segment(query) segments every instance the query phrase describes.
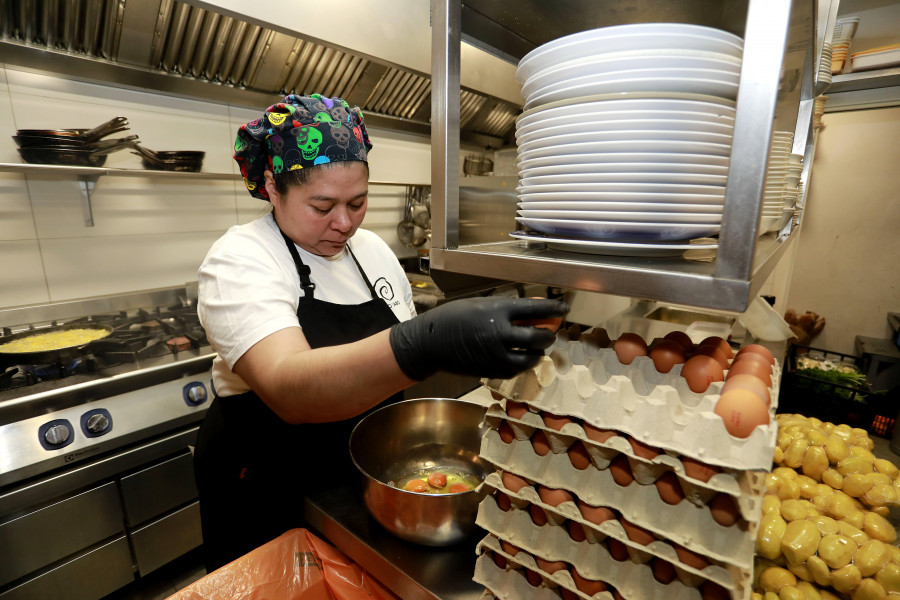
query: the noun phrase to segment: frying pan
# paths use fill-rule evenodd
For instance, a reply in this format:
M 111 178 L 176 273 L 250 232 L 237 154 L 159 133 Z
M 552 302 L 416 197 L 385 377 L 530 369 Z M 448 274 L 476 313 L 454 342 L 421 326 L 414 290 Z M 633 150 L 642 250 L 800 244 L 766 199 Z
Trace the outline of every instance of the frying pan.
M 97 139 L 91 142 L 85 141 L 78 137 L 67 136 L 34 135 L 28 134 L 20 134 L 12 136 L 18 147 L 51 147 L 70 146 L 84 148 L 88 148 L 109 140 Z M 105 137 L 110 134 L 128 130 L 128 127 L 118 127 L 108 132 L 100 137 Z
M 96 150 L 67 147 L 56 148 L 52 147 L 39 147 L 19 148 L 18 153 L 26 162 L 34 164 L 47 164 L 77 166 L 100 167 L 105 164 L 108 154 L 135 145 L 130 135 L 129 138 L 122 138 L 104 147 Z
M 90 142 L 95 141 L 111 133 L 115 130 L 128 125 L 128 120 L 124 117 L 116 117 L 106 122 L 91 129 L 21 129 L 17 130 L 17 135 L 23 136 L 39 136 L 72 139 L 74 139 L 84 142 Z
M 87 343 L 32 352 L 8 352 L 0 351 L 0 363 L 8 365 L 41 364 L 54 363 L 83 355 L 92 343 L 102 338 Z M 0 337 L 0 345 L 33 336 L 69 330 L 81 329 L 102 330 L 105 338 L 114 331 L 112 327 L 106 325 L 82 323 L 77 324 L 57 326 L 25 331 L 7 336 Z
M 154 151 L 144 147 L 139 144 L 135 144 L 133 149 L 137 150 L 142 159 L 142 163 L 145 168 L 153 170 L 162 170 L 196 172 L 200 171 L 205 154 L 205 152 L 199 151 Z

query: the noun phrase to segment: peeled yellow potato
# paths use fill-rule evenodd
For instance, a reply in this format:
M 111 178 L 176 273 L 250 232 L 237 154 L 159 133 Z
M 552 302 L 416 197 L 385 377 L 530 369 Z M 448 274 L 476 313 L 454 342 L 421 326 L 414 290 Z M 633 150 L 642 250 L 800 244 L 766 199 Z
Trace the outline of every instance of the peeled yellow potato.
M 876 580 L 867 578 L 861 581 L 852 594 L 852 600 L 882 600 L 886 598 L 887 594 L 884 588 Z
M 831 586 L 839 592 L 846 594 L 850 593 L 861 583 L 862 576 L 858 568 L 851 563 L 841 568 L 832 571 L 831 578 Z
M 890 553 L 885 543 L 878 540 L 872 539 L 860 546 L 854 555 L 852 561 L 860 570 L 861 574 L 865 577 L 869 577 L 873 575 L 888 563 L 890 559 Z
M 781 555 L 781 541 L 787 527 L 785 520 L 778 513 L 765 513 L 760 520 L 756 542 L 756 551 L 759 555 L 773 560 L 777 558 Z
M 781 540 L 781 550 L 788 562 L 792 564 L 802 563 L 815 554 L 820 544 L 821 536 L 815 524 L 806 520 L 798 520 L 788 523 Z M 857 549 L 854 545 L 853 552 Z
M 888 543 L 893 543 L 897 537 L 896 531 L 889 521 L 883 517 L 873 512 L 868 512 L 865 516 L 864 523 L 862 528 L 864 532 L 873 538 Z
M 796 577 L 789 571 L 781 567 L 771 566 L 763 570 L 759 577 L 758 583 L 764 592 L 773 592 L 777 594 L 780 589 L 786 585 L 795 586 L 797 582 Z
M 840 535 L 827 535 L 822 537 L 818 545 L 817 556 L 823 559 L 828 566 L 833 569 L 839 569 L 849 564 L 852 558 L 858 549 L 858 544 L 848 537 Z

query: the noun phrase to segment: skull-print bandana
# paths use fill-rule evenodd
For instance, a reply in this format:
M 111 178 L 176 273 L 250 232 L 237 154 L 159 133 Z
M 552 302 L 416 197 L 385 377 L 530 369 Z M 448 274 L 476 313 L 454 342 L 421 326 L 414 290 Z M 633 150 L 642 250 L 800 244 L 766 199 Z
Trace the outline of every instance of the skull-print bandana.
M 341 98 L 328 98 L 318 94 L 303 96 L 290 94 L 281 102 L 270 106 L 262 117 L 240 126 L 236 137 L 234 158 L 238 164 L 246 186 L 252 197 L 269 200 L 264 184 L 264 170 L 270 170 L 275 174 L 330 162 L 347 161 L 367 161 L 367 154 L 371 147 L 362 113 L 358 107 L 351 107 Z

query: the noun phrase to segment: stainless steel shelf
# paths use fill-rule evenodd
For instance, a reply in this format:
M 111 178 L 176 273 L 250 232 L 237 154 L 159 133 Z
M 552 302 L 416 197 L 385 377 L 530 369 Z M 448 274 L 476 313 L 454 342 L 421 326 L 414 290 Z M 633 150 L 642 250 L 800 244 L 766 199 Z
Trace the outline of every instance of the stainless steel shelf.
M 235 173 L 184 172 L 110 168 L 18 163 L 0 163 L 0 172 L 8 172 L 39 175 L 51 175 L 55 174 L 82 177 L 116 176 L 123 177 L 155 177 L 217 180 L 240 179 Z
M 454 250 L 432 248 L 431 263 L 440 263 L 446 271 L 505 281 L 516 281 L 669 302 L 718 310 L 741 312 L 746 308 L 747 299 L 755 294 L 794 237 L 766 234 L 757 243 L 753 277 L 746 279 L 726 279 L 715 276 L 715 262 L 704 262 L 679 258 L 600 256 L 573 253 L 552 249 L 541 243 L 513 241 L 465 246 Z M 435 273 L 435 279 L 439 282 L 441 274 Z
M 893 68 L 865 71 L 836 75 L 832 78 L 832 82 L 828 88 L 827 93 L 829 94 L 889 87 L 900 86 L 900 67 Z
M 524 282 L 656 300 L 732 312 L 744 312 L 797 233 L 801 211 L 777 234 L 758 235 L 771 136 L 777 120 L 780 129 L 792 128 L 794 132 L 794 152 L 803 154 L 809 165 L 815 145 L 812 125 L 813 77 L 815 70 L 815 0 L 787 3 L 776 0 L 748 0 L 745 10 L 724 11 L 719 22 L 696 21 L 739 33 L 745 40 L 724 209 L 716 259 L 706 263 L 674 258 L 579 255 L 513 240 L 470 245 L 460 243 L 460 229 L 467 225 L 460 220 L 459 136 L 460 108 L 455 91 L 459 88 L 460 30 L 471 37 L 476 31 L 491 32 L 490 27 L 467 28 L 460 0 L 432 0 L 432 246 L 429 259 L 433 278 L 448 297 L 490 286 L 492 280 Z M 515 17 L 497 23 L 528 39 L 523 21 L 543 22 L 518 9 Z M 502 45 L 503 38 L 478 40 L 485 46 L 501 49 L 509 56 L 517 54 Z M 581 29 L 609 25 L 600 13 L 595 20 L 578 21 Z M 650 14 L 666 3 L 646 2 Z M 684 15 L 688 23 L 701 14 Z M 461 0 L 467 5 L 477 4 L 477 0 Z

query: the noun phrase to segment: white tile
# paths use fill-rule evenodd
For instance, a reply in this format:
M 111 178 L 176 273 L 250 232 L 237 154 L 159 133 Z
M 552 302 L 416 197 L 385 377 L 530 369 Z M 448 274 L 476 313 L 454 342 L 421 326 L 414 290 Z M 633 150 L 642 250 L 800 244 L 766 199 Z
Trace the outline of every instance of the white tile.
M 63 177 L 30 178 L 29 187 L 38 234 L 41 238 L 98 237 L 128 234 L 139 235 L 223 231 L 235 223 L 234 183 L 230 181 L 187 180 L 162 178 L 142 178 L 103 176 L 96 183 L 91 196 L 91 203 L 94 227 L 84 226 L 83 197 L 77 181 Z
M 25 180 L 22 175 L 5 173 L 0 173 L 0 240 L 9 241 L 31 239 L 37 239 Z
M 0 85 L 0 141 L 0 162 L 7 163 L 18 163 L 22 161 L 17 151 L 15 142 L 11 139 L 16 133 L 17 128 L 13 114 L 10 95 L 5 85 Z
M 77 238 L 44 240 L 41 244 L 51 301 L 56 301 L 173 286 L 196 281 L 198 268 L 211 245 L 221 234 L 217 232 L 201 232 L 190 235 L 171 234 L 161 235 L 127 235 L 89 239 Z
M 16 306 L 44 303 L 50 300 L 43 272 L 40 250 L 37 240 L 22 240 L 20 241 L 0 241 L 0 264 L 4 265 L 3 274 L 0 278 L 0 307 L 6 308 Z
M 0 64 L 0 91 L 5 91 L 8 89 L 8 85 L 5 65 Z

